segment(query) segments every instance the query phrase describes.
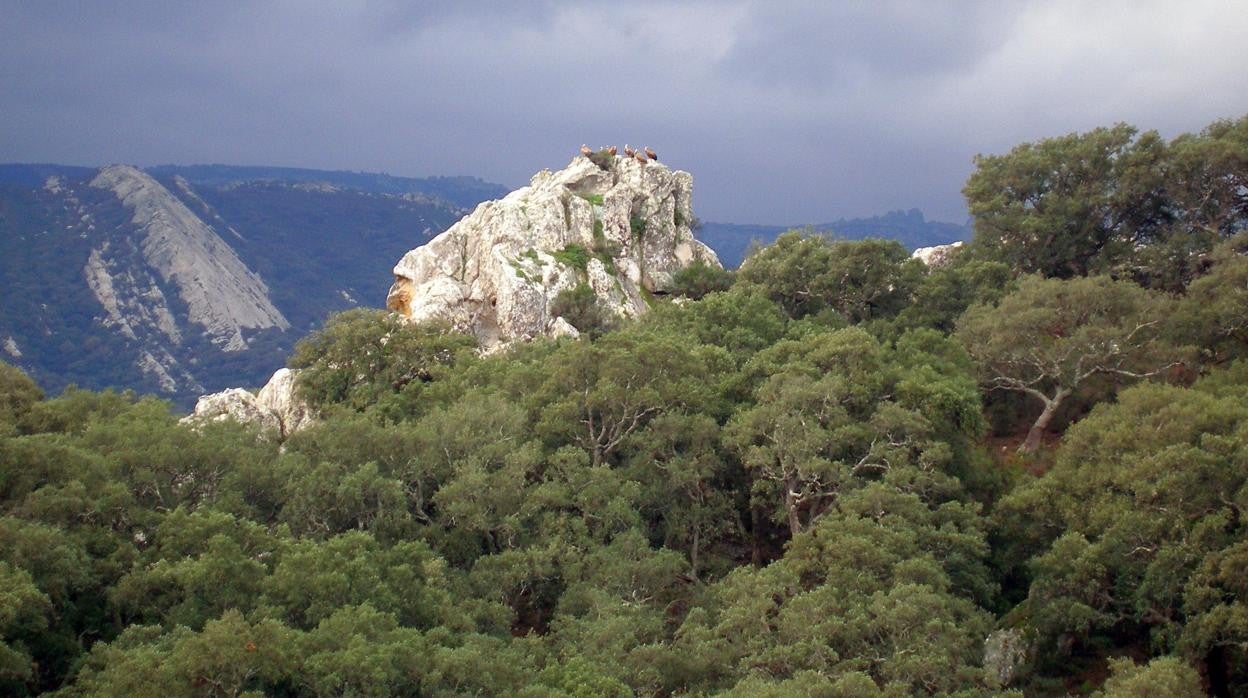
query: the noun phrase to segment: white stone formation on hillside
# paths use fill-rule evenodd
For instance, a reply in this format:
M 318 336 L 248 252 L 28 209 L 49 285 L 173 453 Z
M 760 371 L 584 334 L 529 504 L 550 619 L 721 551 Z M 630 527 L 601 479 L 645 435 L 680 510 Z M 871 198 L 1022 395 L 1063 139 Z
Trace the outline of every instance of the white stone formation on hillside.
M 952 256 L 954 252 L 962 247 L 964 243 L 960 240 L 949 244 L 918 248 L 912 253 L 912 257 L 919 259 L 924 262 L 927 266 L 934 269 L 942 267 L 946 265 L 952 260 Z
M 91 182 L 91 186 L 111 191 L 132 214 L 132 222 L 142 234 L 138 247 L 148 267 L 156 272 L 162 281 L 174 287 L 186 306 L 190 322 L 200 325 L 214 343 L 227 352 L 247 349 L 242 330 L 289 329 L 290 323 L 272 303 L 267 286 L 216 233 L 155 179 L 133 166 L 115 165 L 104 168 Z M 84 272 L 93 291 L 104 307 L 110 321 L 129 337 L 134 336 L 134 322 L 152 327 L 176 343 L 179 339 L 178 329 L 165 297 L 153 279 L 136 277 L 136 270 L 124 260 L 125 250 L 111 250 L 105 244 L 93 251 Z
M 275 373 L 264 387 L 256 393 L 240 388 L 233 388 L 200 397 L 192 414 L 183 419 L 183 423 L 193 424 L 198 422 L 231 419 L 243 423 L 252 423 L 279 433 L 282 439 L 314 422 L 315 417 L 310 407 L 296 395 L 295 386 L 296 372 L 283 367 Z
M 449 321 L 456 329 L 474 334 L 485 351 L 537 336 L 576 335 L 570 322 L 551 313 L 556 295 L 585 282 L 594 292 L 602 305 L 620 317 L 632 317 L 647 311 L 649 295 L 670 290 L 673 273 L 697 260 L 719 267 L 715 253 L 692 235 L 692 176 L 652 161 L 644 164 L 634 159 L 602 154 L 599 165 L 586 156 L 576 156 L 564 170 L 538 172 L 528 185 L 499 200 L 486 202 L 430 242 L 407 253 L 394 268 L 395 281 L 388 294 L 387 306 L 414 321 L 437 319 Z M 592 255 L 583 270 L 566 263 L 568 246 L 579 246 Z

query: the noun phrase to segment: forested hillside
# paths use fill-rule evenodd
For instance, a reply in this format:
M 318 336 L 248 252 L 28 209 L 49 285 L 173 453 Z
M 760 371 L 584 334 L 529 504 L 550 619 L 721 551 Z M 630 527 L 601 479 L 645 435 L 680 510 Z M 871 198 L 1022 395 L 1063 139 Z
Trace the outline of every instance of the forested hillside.
M 409 179 L 358 173 L 218 166 L 138 168 L 114 166 L 101 170 L 53 165 L 0 165 L 0 279 L 7 290 L 0 304 L 0 352 L 56 393 L 69 384 L 92 388 L 123 387 L 159 394 L 188 409 L 199 395 L 233 385 L 261 385 L 307 331 L 320 326 L 329 314 L 358 306 L 382 306 L 388 268 L 402 253 L 446 229 L 483 197 L 497 196 L 501 188 L 468 178 Z M 212 307 L 213 313 L 228 315 L 245 302 L 225 302 L 241 277 L 224 275 L 217 261 L 234 257 L 230 267 L 252 279 L 253 294 L 281 314 L 275 327 L 244 327 L 245 338 L 224 349 L 186 298 L 198 281 L 226 290 Z M 124 202 L 105 183 L 104 173 L 124 173 L 122 191 L 140 187 L 144 196 Z M 152 250 L 171 235 L 179 239 L 158 255 Z M 213 254 L 188 255 L 199 245 Z M 179 255 L 179 263 L 162 262 Z
M 537 340 L 482 357 L 470 338 L 377 311 L 347 310 L 299 344 L 289 360 L 320 421 L 286 438 L 232 421 L 181 423 L 167 402 L 123 393 L 72 391 L 51 399 L 17 369 L 0 365 L 0 686 L 3 694 L 215 696 L 239 695 L 800 696 L 1014 695 L 1239 696 L 1248 685 L 1248 117 L 1170 140 L 1123 125 L 1021 145 L 1007 154 L 981 157 L 964 191 L 975 218 L 974 239 L 940 268 L 928 268 L 894 240 L 845 241 L 788 232 L 732 273 L 700 265 L 676 276 L 684 299 L 658 299 L 640 320 L 595 325 L 579 339 Z

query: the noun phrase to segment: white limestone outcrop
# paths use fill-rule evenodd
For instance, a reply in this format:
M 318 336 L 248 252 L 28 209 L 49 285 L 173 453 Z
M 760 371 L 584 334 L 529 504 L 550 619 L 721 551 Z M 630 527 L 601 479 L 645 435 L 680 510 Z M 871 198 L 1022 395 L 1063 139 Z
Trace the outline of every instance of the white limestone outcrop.
M 296 372 L 284 367 L 273 375 L 265 386 L 256 393 L 240 388 L 233 388 L 200 397 L 192 413 L 181 422 L 192 424 L 199 422 L 231 419 L 240 423 L 255 424 L 264 429 L 276 431 L 283 440 L 295 432 L 313 423 L 316 418 L 311 408 L 296 393 Z
M 296 388 L 297 371 L 287 368 L 282 368 L 275 372 L 266 385 L 261 388 L 256 397 L 258 406 L 272 414 L 276 415 L 280 423 L 283 436 L 287 436 L 315 422 L 315 414 L 311 407 L 297 395 Z
M 511 342 L 541 336 L 576 335 L 571 323 L 551 311 L 558 293 L 585 284 L 592 288 L 602 305 L 620 318 L 643 314 L 649 307 L 648 294 L 667 292 L 675 272 L 698 259 L 718 267 L 716 253 L 692 236 L 692 176 L 654 161 L 645 164 L 625 157 L 603 157 L 605 168 L 580 155 L 561 171 L 539 171 L 528 184 L 502 199 L 483 203 L 445 232 L 406 254 L 394 268 L 395 281 L 387 297 L 387 307 L 414 321 L 437 319 L 449 321 L 457 330 L 473 333 L 487 352 Z M 568 261 L 578 251 L 592 256 L 583 267 Z
M 943 267 L 950 263 L 955 252 L 965 244 L 961 241 L 957 241 L 949 244 L 918 248 L 912 253 L 912 257 L 919 259 L 924 262 L 927 266 L 933 269 Z

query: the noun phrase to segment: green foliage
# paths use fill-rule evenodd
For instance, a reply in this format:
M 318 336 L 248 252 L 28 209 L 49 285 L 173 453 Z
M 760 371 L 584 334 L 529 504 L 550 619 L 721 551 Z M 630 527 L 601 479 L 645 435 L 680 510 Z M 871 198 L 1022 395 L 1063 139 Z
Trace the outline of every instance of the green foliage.
M 551 690 L 554 695 L 575 698 L 630 698 L 633 694 L 626 684 L 612 677 L 603 675 L 597 668 L 581 657 L 574 657 L 566 663 L 548 667 L 538 675 L 538 684 Z
M 589 160 L 602 169 L 608 171 L 614 167 L 615 161 L 615 157 L 607 148 L 603 148 L 588 155 Z
M 708 264 L 699 258 L 672 275 L 672 292 L 677 295 L 697 300 L 701 299 L 711 293 L 726 291 L 733 285 L 733 273 L 720 267 Z
M 15 432 L 32 406 L 43 398 L 43 394 L 35 382 L 19 369 L 0 360 L 0 436 Z
M 1170 313 L 1168 299 L 1133 284 L 1104 277 L 1089 277 L 1065 280 L 1028 276 L 1019 281 L 1018 288 L 995 305 L 981 304 L 970 307 L 958 322 L 957 336 L 979 366 L 982 382 L 991 389 L 1013 391 L 1035 398 L 1042 408 L 1022 448 L 1034 452 L 1045 429 L 1065 400 L 1097 376 L 1115 379 L 1136 379 L 1153 375 L 1180 361 L 1184 353 L 1162 339 L 1162 324 Z
M 770 346 L 783 337 L 788 327 L 788 320 L 784 313 L 775 303 L 756 293 L 737 289 L 726 293 L 711 293 L 695 303 L 659 305 L 648 320 L 653 324 L 695 337 L 702 343 L 719 347 L 729 351 L 738 367 L 755 353 Z
M 395 314 L 382 311 L 359 309 L 344 312 L 332 317 L 323 328 L 300 341 L 288 362 L 291 368 L 301 369 L 298 380 L 299 394 L 314 406 L 323 407 L 340 404 L 352 409 L 361 410 L 393 394 L 418 389 L 424 383 L 434 380 L 463 353 L 475 347 L 475 341 L 470 337 L 450 332 L 447 327 L 434 323 L 408 323 Z
M 775 243 L 750 256 L 738 271 L 738 282 L 751 285 L 778 304 L 794 319 L 816 315 L 826 309 L 836 312 L 851 324 L 895 315 L 905 307 L 923 272 L 922 263 L 909 257 L 904 247 L 894 241 L 871 239 L 860 241 L 831 240 L 820 235 L 791 231 L 780 236 Z
M 784 558 L 762 569 L 742 567 L 716 586 L 708 613 L 690 614 L 678 636 L 677 646 L 688 655 L 709 658 L 720 683 L 729 685 L 765 666 L 767 675 L 781 679 L 822 676 L 869 696 L 878 685 L 895 694 L 934 693 L 969 684 L 990 618 L 955 590 L 961 588 L 949 578 L 948 559 L 974 561 L 987 550 L 982 531 L 976 528 L 973 512 L 957 511 L 898 491 L 892 486 L 879 482 L 846 498 L 808 531 L 794 538 Z
M 1248 409 L 1241 380 L 1236 391 L 1222 396 L 1211 394 L 1203 383 L 1194 389 L 1145 384 L 1123 391 L 1116 404 L 1100 406 L 1068 432 L 1051 472 L 1008 495 L 996 511 L 1004 539 L 1013 542 L 1015 561 L 1030 556 L 1030 592 L 1024 604 L 1030 625 L 1045 639 L 1041 647 L 1090 647 L 1120 636 L 1147 638 L 1150 649 L 1160 654 L 1180 648 L 1225 672 L 1242 676 L 1248 659 L 1241 650 L 1228 650 L 1248 637 L 1223 620 L 1244 614 L 1234 597 L 1237 584 L 1221 571 L 1241 554 L 1237 547 L 1245 532 L 1239 511 L 1248 494 L 1248 476 L 1238 464 L 1248 443 L 1245 438 Z
M 565 247 L 558 251 L 552 253 L 552 256 L 559 262 L 571 268 L 578 270 L 582 275 L 586 273 L 589 260 L 594 256 L 583 246 L 576 243 L 568 243 Z
M 576 286 L 559 292 L 551 305 L 551 315 L 558 317 L 562 317 L 580 332 L 592 336 L 598 336 L 610 329 L 614 321 L 613 315 L 602 304 L 594 290 L 586 283 L 581 283 Z
M 7 562 L 0 561 L 0 686 L 9 686 L 11 690 L 31 682 L 34 677 L 35 666 L 26 644 L 37 639 L 48 627 L 48 614 L 52 607 L 50 600 L 35 584 L 28 571 L 14 567 Z
M 603 194 L 581 193 L 577 195 L 592 205 L 599 206 L 603 205 Z
M 1153 219 L 1160 215 L 1161 202 L 1151 195 L 1157 184 L 1157 165 L 1163 157 L 1165 144 L 1154 131 L 1138 137 L 1136 129 L 1123 123 L 1107 128 L 1019 145 L 1004 156 L 976 156 L 976 168 L 963 191 L 976 224 L 973 249 L 989 258 L 1006 263 L 1019 271 L 1061 278 L 1109 271 L 1127 257 L 1134 242 L 1145 239 Z
M 646 230 L 646 223 L 645 219 L 639 216 L 634 216 L 629 219 L 630 230 L 634 239 L 639 240 L 644 237 Z
M 1172 333 L 1177 340 L 1203 347 L 1204 358 L 1214 363 L 1220 363 L 1248 355 L 1248 258 L 1244 254 L 1248 245 L 1248 235 L 1242 234 L 1220 246 L 1205 260 L 1211 267 L 1206 273 L 1191 282 L 1184 297 L 1178 302 L 1170 323 Z
M 1206 695 L 1197 672 L 1177 657 L 1167 656 L 1155 659 L 1142 666 L 1138 666 L 1129 659 L 1114 660 L 1111 664 L 1112 675 L 1106 682 L 1103 690 L 1094 695 L 1104 698 L 1147 698 L 1153 696 L 1165 696 L 1177 698 L 1199 698 Z
M 951 443 L 978 432 L 978 397 L 971 381 L 946 380 L 937 371 L 923 372 L 923 364 L 948 365 L 914 346 L 907 356 L 913 363 L 900 372 L 893 355 L 861 329 L 852 328 L 780 342 L 754 358 L 746 370 L 762 379 L 755 391 L 755 404 L 738 412 L 728 426 L 725 439 L 739 452 L 743 463 L 755 473 L 754 496 L 767 495 L 779 501 L 771 507 L 777 519 L 786 521 L 793 536 L 805 530 L 848 490 L 875 479 L 891 477 L 895 470 L 916 467 L 930 473 L 948 466 L 952 456 Z
M 924 276 L 915 289 L 912 303 L 902 310 L 896 321 L 897 328 L 907 329 L 930 328 L 948 333 L 954 330 L 958 318 L 971 306 L 977 304 L 995 305 L 1005 294 L 1013 290 L 1013 271 L 1004 263 L 969 260 L 956 262 L 948 266 L 931 270 Z
M 976 157 L 976 169 L 963 190 L 976 225 L 972 254 L 1009 264 L 1016 271 L 1060 278 L 1107 272 L 1130 277 L 1150 287 L 1178 292 L 1199 272 L 1200 258 L 1220 240 L 1242 231 L 1248 219 L 1248 205 L 1241 194 L 1248 161 L 1248 116 L 1235 121 L 1217 121 L 1198 134 L 1184 134 L 1167 143 L 1154 131 L 1142 133 L 1126 124 L 1019 145 L 1005 155 Z

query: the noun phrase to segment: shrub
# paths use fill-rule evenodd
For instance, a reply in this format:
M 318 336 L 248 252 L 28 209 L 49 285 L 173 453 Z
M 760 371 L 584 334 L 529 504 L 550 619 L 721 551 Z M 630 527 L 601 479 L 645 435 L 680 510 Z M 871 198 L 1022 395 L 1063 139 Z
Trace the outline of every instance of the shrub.
M 592 336 L 599 336 L 609 330 L 614 322 L 612 316 L 602 305 L 593 289 L 588 284 L 582 283 L 573 288 L 560 291 L 551 307 L 552 315 L 562 317 L 580 332 Z
M 323 328 L 300 341 L 288 362 L 291 368 L 302 369 L 298 381 L 299 393 L 315 407 L 341 403 L 358 410 L 363 410 L 387 394 L 401 391 L 410 383 L 431 381 L 440 370 L 453 363 L 461 352 L 475 348 L 476 342 L 472 337 L 452 332 L 444 323 L 410 323 L 391 313 L 367 309 L 354 309 L 332 316 Z
M 593 255 L 582 245 L 575 243 L 569 243 L 562 249 L 551 254 L 556 260 L 565 265 L 578 270 L 583 274 L 587 271 L 587 266 L 590 259 Z
M 630 229 L 634 238 L 636 239 L 640 239 L 644 236 L 646 228 L 646 223 L 644 219 L 638 216 L 634 216 L 630 218 Z
M 676 272 L 673 276 L 673 292 L 678 295 L 697 300 L 713 292 L 726 291 L 733 284 L 733 273 L 718 266 L 711 265 L 701 260 L 695 260 L 692 264 Z

